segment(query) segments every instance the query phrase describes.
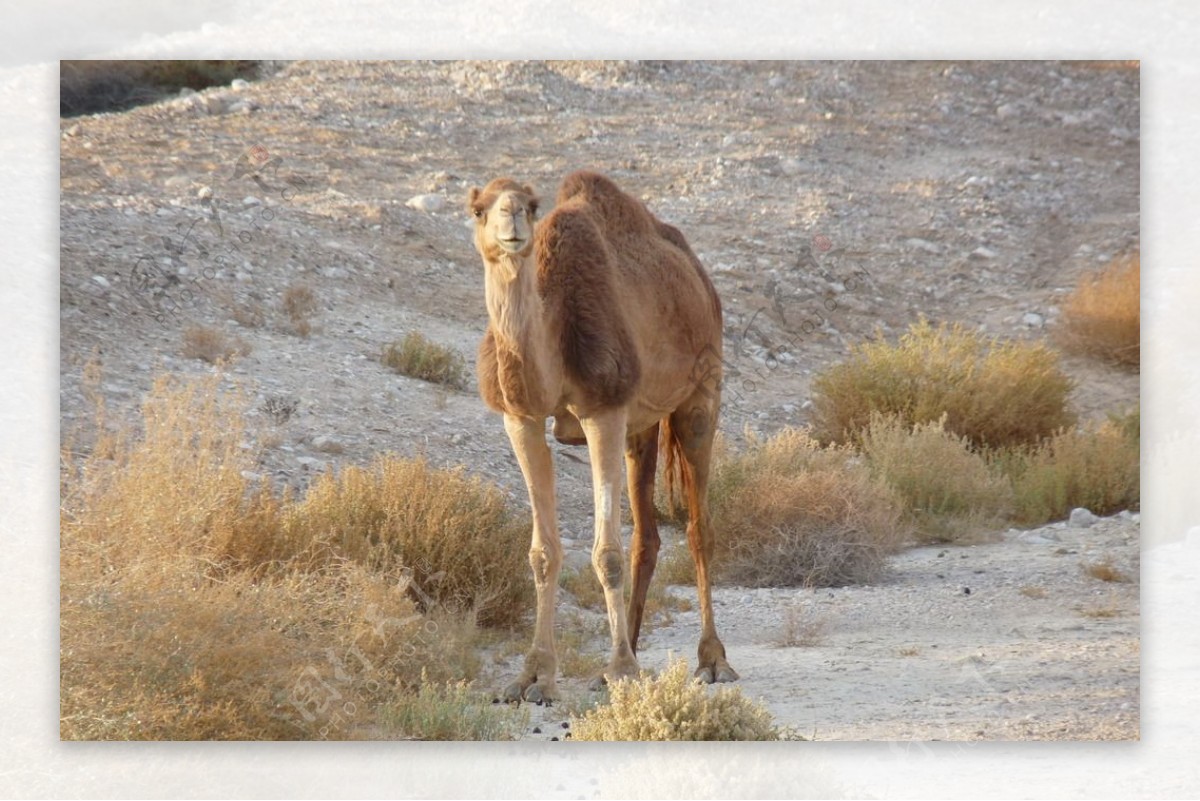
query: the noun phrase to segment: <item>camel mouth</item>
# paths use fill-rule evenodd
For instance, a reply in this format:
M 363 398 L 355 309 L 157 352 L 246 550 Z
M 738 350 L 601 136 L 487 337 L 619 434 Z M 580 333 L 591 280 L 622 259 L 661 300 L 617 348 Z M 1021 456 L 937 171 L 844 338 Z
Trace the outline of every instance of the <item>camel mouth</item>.
M 508 239 L 498 239 L 497 242 L 506 251 L 515 253 L 523 249 L 527 241 L 526 239 L 520 238 L 510 238 Z

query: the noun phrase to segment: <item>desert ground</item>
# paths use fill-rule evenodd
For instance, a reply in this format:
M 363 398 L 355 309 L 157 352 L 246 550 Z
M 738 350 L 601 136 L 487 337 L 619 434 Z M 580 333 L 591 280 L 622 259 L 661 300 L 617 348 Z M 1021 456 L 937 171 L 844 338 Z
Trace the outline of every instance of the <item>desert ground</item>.
M 534 185 L 549 208 L 559 179 L 577 167 L 601 170 L 683 232 L 711 274 L 724 305 L 729 386 L 720 426 L 730 442 L 806 423 L 812 377 L 876 331 L 893 337 L 920 318 L 958 323 L 1003 337 L 1039 338 L 1055 329 L 1062 300 L 1080 276 L 1139 245 L 1139 85 L 1137 68 L 1082 62 L 530 62 L 293 62 L 243 86 L 216 88 L 134 109 L 61 120 L 61 412 L 64 432 L 88 418 L 83 369 L 98 360 L 109 411 L 133 418 L 156 373 L 208 373 L 212 366 L 184 355 L 183 331 L 208 326 L 245 345 L 230 374 L 254 387 L 253 421 L 272 436 L 259 473 L 279 485 L 301 488 L 322 471 L 392 453 L 465 468 L 498 483 L 521 506 L 528 500 L 502 426 L 471 385 L 459 391 L 396 375 L 378 361 L 384 346 L 415 330 L 472 358 L 486 323 L 480 261 L 471 244 L 465 200 L 469 188 L 505 174 Z M 821 740 L 1137 739 L 1139 732 L 1139 515 L 1133 511 L 1074 528 L 1064 522 L 1029 531 L 997 531 L 970 544 L 914 547 L 896 556 L 881 583 L 840 588 L 717 588 L 717 622 L 743 688 L 800 735 Z M 570 563 L 586 562 L 591 543 L 591 486 L 585 451 L 555 444 L 561 521 Z M 1138 375 L 1076 357 L 1063 357 L 1080 418 L 1098 418 L 1138 402 Z M 639 649 L 643 667 L 662 668 L 671 654 L 694 658 L 698 613 L 684 610 L 655 622 Z M 309 286 L 318 300 L 306 338 L 280 308 L 287 289 Z M 503 687 L 519 670 L 517 655 L 491 660 L 480 683 Z M 1107 558 L 1132 580 L 1105 583 L 1085 575 L 1081 563 Z M 536 709 L 529 738 L 545 738 L 564 710 Z M 237 237 L 238 256 L 218 263 L 201 253 Z M 797 334 L 806 319 L 821 320 L 811 333 Z M 271 170 L 242 170 L 247 157 Z

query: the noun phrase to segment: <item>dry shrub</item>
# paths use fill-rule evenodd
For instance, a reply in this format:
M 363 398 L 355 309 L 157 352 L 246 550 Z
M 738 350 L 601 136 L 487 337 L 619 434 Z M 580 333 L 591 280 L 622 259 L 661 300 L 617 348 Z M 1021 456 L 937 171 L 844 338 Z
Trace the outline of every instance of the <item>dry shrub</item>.
M 398 549 L 337 549 L 333 544 L 354 538 L 347 532 L 324 532 L 328 521 L 356 519 L 353 509 L 337 515 L 319 495 L 311 506 L 250 487 L 245 477 L 258 463 L 241 415 L 245 402 L 239 393 L 221 391 L 221 375 L 195 381 L 158 378 L 142 409 L 142 430 L 105 431 L 100 410 L 90 455 L 64 453 L 61 476 L 60 549 L 60 735 L 65 739 L 278 739 L 378 737 L 377 709 L 418 685 L 423 672 L 432 682 L 468 677 L 477 671 L 475 614 L 413 600 L 414 572 Z M 445 531 L 448 516 L 424 521 L 422 509 L 454 507 L 444 496 L 407 508 L 412 526 Z M 420 464 L 406 490 L 468 491 L 459 476 L 441 484 Z M 495 501 L 467 499 L 458 507 L 467 518 Z M 440 550 L 426 556 L 436 571 Z M 293 539 L 302 531 L 312 535 L 307 543 Z M 450 532 L 461 534 L 469 520 Z
M 380 357 L 383 364 L 403 375 L 464 390 L 467 384 L 467 372 L 464 358 L 456 350 L 432 342 L 419 333 L 411 331 L 401 342 L 388 344 Z
M 1059 332 L 1059 339 L 1064 348 L 1133 368 L 1140 367 L 1140 253 L 1114 260 L 1101 271 L 1083 276 L 1063 307 L 1063 322 Z
M 710 483 L 710 509 L 716 538 L 713 568 L 718 580 L 748 586 L 829 586 L 874 580 L 883 570 L 885 557 L 896 549 L 905 536 L 902 501 L 893 490 L 875 478 L 851 449 L 839 446 L 823 447 L 805 431 L 787 428 L 766 441 L 750 436 L 747 450 L 736 457 L 721 459 L 714 466 Z
M 1023 525 L 1037 525 L 1066 518 L 1074 507 L 1083 507 L 1099 515 L 1108 515 L 1126 509 L 1137 509 L 1140 503 L 1140 447 L 1138 441 L 1127 433 L 1128 426 L 1110 421 L 1059 432 L 1038 445 L 1010 448 L 988 454 L 992 463 L 1011 480 L 1015 495 L 1015 519 Z
M 60 115 L 69 116 L 105 111 L 120 111 L 142 104 L 153 102 L 175 94 L 183 87 L 197 89 L 228 84 L 237 77 L 255 79 L 259 69 L 256 61 L 177 60 L 173 61 L 132 60 L 112 61 L 98 60 L 76 61 L 65 60 L 60 63 Z
M 244 356 L 250 352 L 250 346 L 238 337 L 229 337 L 216 328 L 192 325 L 186 328 L 183 333 L 183 355 L 187 358 L 196 358 L 212 364 L 230 359 L 235 356 Z
M 348 465 L 337 475 L 327 472 L 313 481 L 302 501 L 281 506 L 261 493 L 246 512 L 246 519 L 256 523 L 233 530 L 224 549 L 240 565 L 263 565 L 281 561 L 315 567 L 334 559 L 347 559 L 383 570 L 402 569 L 409 594 L 422 609 L 472 610 L 482 626 L 509 626 L 518 623 L 530 607 L 532 587 L 528 574 L 528 520 L 511 512 L 499 489 L 459 469 L 450 471 L 433 469 L 423 460 L 379 459 L 368 469 Z M 264 529 L 272 531 L 271 537 L 261 536 Z
M 299 284 L 289 287 L 285 292 L 282 299 L 282 307 L 289 319 L 293 332 L 302 337 L 307 338 L 312 332 L 311 318 L 319 308 L 316 296 L 310 286 Z
M 798 647 L 812 647 L 824 642 L 830 623 L 829 618 L 797 604 L 793 604 L 785 611 L 783 621 L 777 636 L 773 644 L 777 647 L 785 648 Z
M 945 416 L 934 422 L 910 425 L 893 416 L 874 414 L 862 437 L 862 450 L 873 472 L 897 491 L 904 498 L 919 538 L 929 541 L 955 541 L 997 525 L 1013 508 L 1013 490 L 1007 479 L 993 471 L 983 456 L 972 451 L 968 439 L 944 430 Z
M 1127 583 L 1131 580 L 1126 573 L 1116 566 L 1111 556 L 1107 556 L 1095 561 L 1082 563 L 1081 567 L 1085 574 L 1100 581 L 1120 583 Z
M 872 413 L 895 415 L 909 423 L 926 423 L 946 416 L 945 429 L 967 438 L 976 446 L 989 445 L 995 447 L 1036 441 L 1075 421 L 1066 404 L 1072 383 L 1059 367 L 1057 354 L 1043 343 L 1004 342 L 967 329 L 960 325 L 934 327 L 924 318 L 909 329 L 894 346 L 882 340 L 854 345 L 850 358 L 814 378 L 813 432 L 821 442 L 855 442 L 870 422 Z
M 640 679 L 623 678 L 610 686 L 610 703 L 596 707 L 570 722 L 574 741 L 655 741 L 778 740 L 780 735 L 769 712 L 762 704 L 747 698 L 738 686 L 709 687 L 692 680 L 685 660 L 673 660 L 657 679 L 644 672 Z

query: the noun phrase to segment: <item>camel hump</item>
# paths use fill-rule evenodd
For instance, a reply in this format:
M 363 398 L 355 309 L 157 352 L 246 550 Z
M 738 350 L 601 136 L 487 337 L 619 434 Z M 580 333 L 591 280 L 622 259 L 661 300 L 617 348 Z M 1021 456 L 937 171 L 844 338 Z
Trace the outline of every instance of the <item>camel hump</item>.
M 557 205 L 581 203 L 590 207 L 606 234 L 614 236 L 645 235 L 655 230 L 656 219 L 641 201 L 622 190 L 608 177 L 592 171 L 580 170 L 570 174 L 562 181 L 556 200 Z
M 535 235 L 539 286 L 543 300 L 559 331 L 561 352 L 566 376 L 589 405 L 604 408 L 624 405 L 631 399 L 641 378 L 641 364 L 626 317 L 613 283 L 615 271 L 613 254 L 589 206 L 564 204 L 558 206 L 538 227 Z

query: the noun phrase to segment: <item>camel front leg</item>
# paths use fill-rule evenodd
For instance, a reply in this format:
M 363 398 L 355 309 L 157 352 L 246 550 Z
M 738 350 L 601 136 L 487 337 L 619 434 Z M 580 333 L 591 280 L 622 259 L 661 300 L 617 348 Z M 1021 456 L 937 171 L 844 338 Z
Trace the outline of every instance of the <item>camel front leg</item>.
M 630 643 L 623 593 L 625 564 L 620 537 L 620 505 L 623 482 L 622 469 L 626 435 L 626 412 L 622 409 L 614 409 L 580 420 L 587 440 L 592 470 L 595 507 L 595 538 L 592 553 L 593 567 L 603 587 L 612 639 L 612 650 L 608 667 L 592 683 L 593 690 L 625 676 L 636 676 L 640 671 Z
M 554 639 L 554 619 L 557 588 L 563 557 L 563 551 L 556 522 L 555 480 L 551 453 L 546 441 L 544 420 L 505 415 L 505 428 L 525 478 L 532 508 L 533 529 L 529 557 L 536 588 L 536 622 L 532 647 L 526 657 L 524 668 L 518 679 L 505 690 L 504 696 L 507 701 L 526 700 L 536 702 L 555 698 L 557 660 Z

